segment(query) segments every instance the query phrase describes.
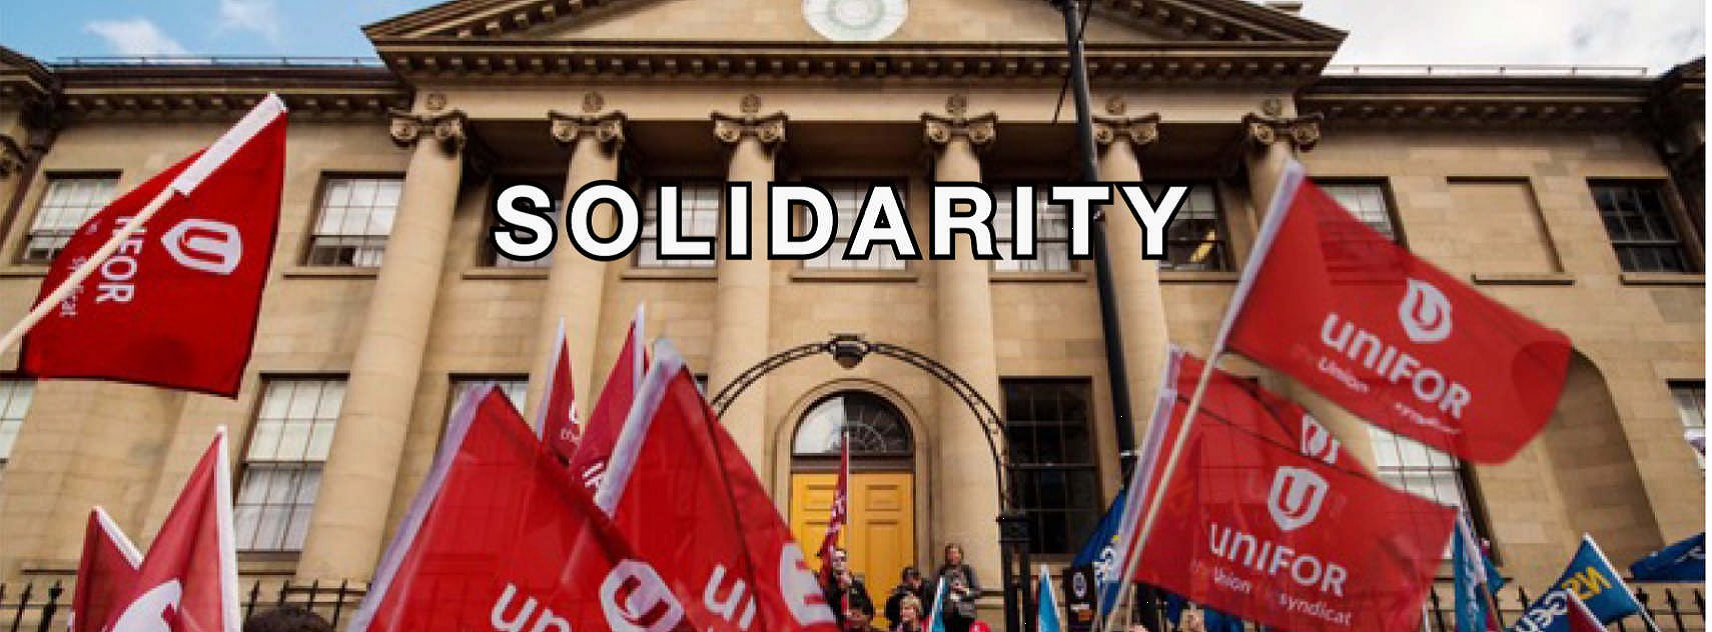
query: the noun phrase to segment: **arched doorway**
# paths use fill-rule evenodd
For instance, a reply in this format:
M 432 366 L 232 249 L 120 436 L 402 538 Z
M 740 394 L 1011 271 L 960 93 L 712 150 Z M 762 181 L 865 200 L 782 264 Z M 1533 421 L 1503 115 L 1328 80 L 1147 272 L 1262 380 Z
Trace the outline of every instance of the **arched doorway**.
M 813 552 L 823 539 L 835 492 L 841 452 L 847 437 L 851 448 L 851 474 L 849 498 L 849 523 L 841 543 L 849 551 L 852 570 L 868 585 L 870 594 L 879 601 L 897 580 L 902 569 L 915 561 L 914 437 L 906 420 L 894 405 L 881 396 L 861 390 L 843 390 L 825 396 L 807 409 L 797 426 L 791 445 L 790 522 L 793 533 L 806 551 L 812 567 L 819 568 Z

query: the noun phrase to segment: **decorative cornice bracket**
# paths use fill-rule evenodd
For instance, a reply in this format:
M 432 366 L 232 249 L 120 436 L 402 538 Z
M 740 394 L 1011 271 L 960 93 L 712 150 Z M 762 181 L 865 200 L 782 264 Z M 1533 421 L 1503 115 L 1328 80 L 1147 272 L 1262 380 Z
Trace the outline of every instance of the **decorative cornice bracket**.
M 401 147 L 411 147 L 424 138 L 431 138 L 449 155 L 457 155 L 463 152 L 469 142 L 468 116 L 460 110 L 451 110 L 437 113 L 419 114 L 397 111 L 390 113 L 390 134 L 395 143 Z

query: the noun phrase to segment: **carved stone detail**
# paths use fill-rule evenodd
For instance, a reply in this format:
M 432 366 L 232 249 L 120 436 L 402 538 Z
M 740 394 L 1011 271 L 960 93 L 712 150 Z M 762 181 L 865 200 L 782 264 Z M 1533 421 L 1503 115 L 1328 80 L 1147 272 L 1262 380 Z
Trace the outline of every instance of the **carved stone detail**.
M 1107 113 L 1112 116 L 1121 116 L 1127 113 L 1127 102 L 1122 94 L 1111 96 L 1107 101 L 1105 107 Z
M 753 137 L 763 145 L 770 148 L 784 142 L 786 137 L 786 124 L 789 118 L 781 111 L 763 117 L 750 112 L 740 116 L 733 116 L 716 112 L 711 115 L 714 123 L 714 135 L 723 143 L 735 145 L 745 137 Z
M 1108 117 L 1098 116 L 1094 117 L 1094 139 L 1101 146 L 1108 146 L 1120 138 L 1128 141 L 1133 147 L 1138 149 L 1156 142 L 1159 136 L 1158 127 L 1160 116 L 1157 112 L 1135 117 Z
M 425 100 L 425 108 L 432 112 L 438 112 L 445 109 L 447 102 L 447 98 L 443 93 L 433 92 L 426 95 Z
M 396 111 L 391 113 L 390 134 L 395 143 L 402 147 L 411 147 L 426 136 L 430 137 L 439 144 L 441 148 L 449 154 L 457 154 L 463 151 L 468 141 L 467 116 L 460 110 L 452 110 L 441 113 L 421 115 Z
M 1311 150 L 1319 141 L 1321 137 L 1320 126 L 1323 116 L 1317 113 L 1294 118 L 1269 117 L 1252 113 L 1244 116 L 1245 140 L 1253 146 L 1263 148 L 1280 141 L 1290 143 L 1296 150 L 1304 152 Z
M 30 152 L 24 149 L 9 135 L 0 135 L 0 178 L 6 178 L 20 172 L 28 163 L 31 157 Z
M 573 145 L 585 136 L 592 138 L 608 151 L 614 151 L 624 143 L 624 127 L 628 120 L 624 113 L 617 111 L 600 114 L 569 114 L 557 111 L 550 111 L 548 115 L 554 140 L 563 145 Z

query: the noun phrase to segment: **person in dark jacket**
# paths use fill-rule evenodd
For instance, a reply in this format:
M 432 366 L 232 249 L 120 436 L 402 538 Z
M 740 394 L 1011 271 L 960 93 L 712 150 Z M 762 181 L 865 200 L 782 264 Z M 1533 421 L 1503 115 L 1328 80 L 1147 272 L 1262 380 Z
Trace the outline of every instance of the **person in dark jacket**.
M 895 628 L 901 620 L 900 609 L 906 598 L 912 596 L 916 598 L 919 608 L 930 600 L 929 589 L 918 570 L 913 565 L 903 569 L 899 585 L 894 588 L 884 606 L 884 613 L 888 624 L 891 628 Z M 919 618 L 925 618 L 925 611 L 918 612 Z
M 960 545 L 949 542 L 944 549 L 943 562 L 936 573 L 937 577 L 944 579 L 946 584 L 947 603 L 941 608 L 945 622 L 947 632 L 967 632 L 976 615 L 976 602 L 983 593 L 973 567 L 965 563 Z
M 875 612 L 872 600 L 864 584 L 855 578 L 848 566 L 848 552 L 842 548 L 834 548 L 830 562 L 831 583 L 822 587 L 827 604 L 833 611 L 839 629 L 846 631 L 854 630 L 866 632 Z

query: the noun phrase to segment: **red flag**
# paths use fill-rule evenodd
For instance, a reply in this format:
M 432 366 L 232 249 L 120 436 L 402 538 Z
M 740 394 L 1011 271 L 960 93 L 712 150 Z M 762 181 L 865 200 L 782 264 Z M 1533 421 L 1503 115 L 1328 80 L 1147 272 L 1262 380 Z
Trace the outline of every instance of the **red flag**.
M 703 608 L 718 618 L 707 632 L 835 630 L 834 617 L 789 530 L 744 456 L 702 398 L 679 354 L 663 340 L 636 398 L 596 500 L 643 557 L 667 572 L 687 578 L 706 599 L 685 606 L 692 611 Z
M 848 509 L 848 489 L 850 458 L 849 436 L 847 432 L 841 437 L 841 463 L 827 528 L 817 554 L 822 562 L 820 576 L 824 584 L 831 585 L 833 579 L 830 571 L 833 552 L 847 521 Z
M 536 427 L 542 442 L 563 462 L 569 463 L 578 446 L 579 426 L 576 414 L 574 386 L 572 382 L 571 364 L 564 323 L 561 317 L 553 347 L 556 351 L 554 360 L 549 364 L 544 382 L 545 388 L 538 407 Z
M 125 605 L 123 610 L 108 614 L 105 627 L 112 632 L 240 632 L 235 547 L 232 528 L 230 470 L 228 462 L 226 429 L 220 426 L 213 441 L 196 466 L 141 563 L 134 582 L 116 603 Z
M 475 390 L 457 409 L 444 447 L 381 562 L 374 583 L 356 616 L 350 630 L 429 631 L 458 632 L 469 630 L 555 631 L 616 630 L 663 632 L 707 629 L 685 605 L 701 595 L 639 559 L 581 487 L 565 477 L 563 468 L 499 391 L 490 388 Z
M 1162 512 L 1142 550 L 1133 578 L 1161 587 L 1218 610 L 1266 625 L 1300 632 L 1413 631 L 1451 529 L 1454 509 L 1390 488 L 1357 470 L 1301 455 L 1294 443 L 1282 445 L 1237 423 L 1224 423 L 1204 411 L 1188 431 L 1179 465 L 1164 483 Z M 1188 404 L 1180 401 L 1170 422 L 1182 426 Z
M 1287 374 L 1368 421 L 1471 461 L 1495 463 L 1507 460 L 1547 424 L 1563 386 L 1571 344 L 1563 334 L 1533 322 L 1411 254 L 1348 214 L 1336 201 L 1305 179 L 1301 166 L 1293 163 L 1285 172 L 1214 351 L 1228 347 Z
M 1577 595 L 1573 590 L 1563 590 L 1568 595 L 1569 611 L 1569 632 L 1606 632 L 1606 628 Z
M 102 209 L 76 232 L 50 268 L 37 302 L 45 300 L 115 234 L 157 200 L 165 204 L 118 248 L 116 252 L 29 332 L 22 354 L 22 371 L 39 377 L 108 379 L 235 397 L 251 351 L 263 289 L 271 261 L 278 222 L 285 161 L 286 117 L 283 102 L 271 94 L 205 151 L 188 157 Z
M 647 365 L 645 354 L 643 308 L 639 304 L 623 345 L 591 412 L 569 466 L 574 477 L 583 480 L 591 493 L 598 489 L 635 396 L 635 390 L 642 381 Z
M 1235 426 L 1282 447 L 1295 447 L 1301 455 L 1322 460 L 1329 465 L 1350 465 L 1358 462 L 1329 430 L 1293 401 L 1264 389 L 1256 383 L 1215 368 L 1209 379 L 1201 404 L 1200 421 L 1217 421 Z M 1175 365 L 1165 374 L 1176 380 L 1172 392 L 1177 398 L 1177 405 L 1186 407 L 1198 380 L 1206 368 L 1203 360 L 1173 344 L 1169 352 Z
M 133 586 L 142 556 L 135 546 L 102 508 L 96 507 L 91 512 L 87 525 L 84 546 L 78 569 L 69 628 L 72 632 L 97 632 L 110 617 L 116 604 Z

